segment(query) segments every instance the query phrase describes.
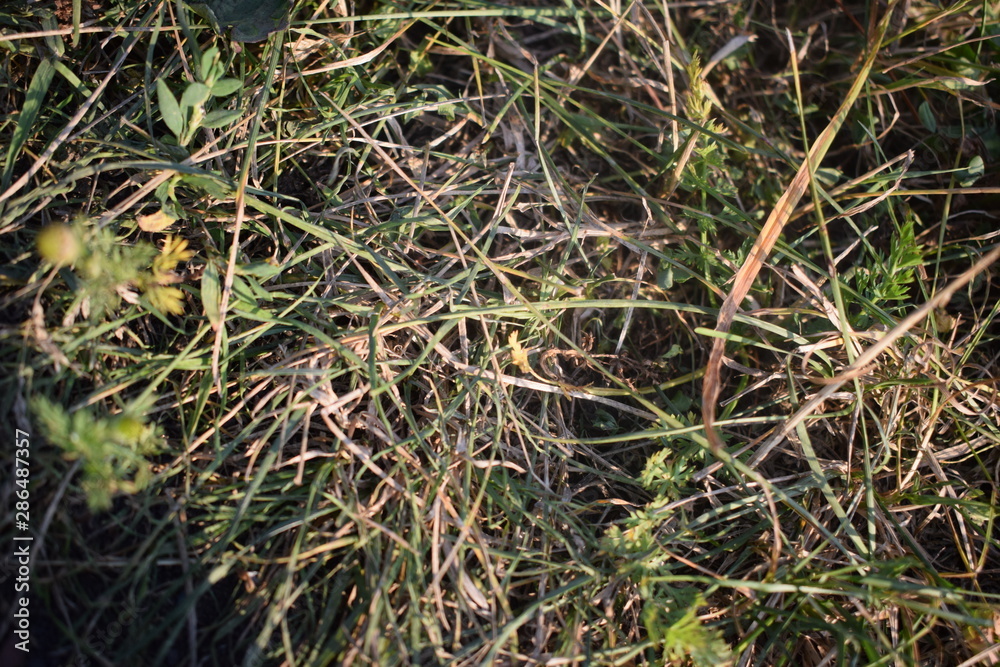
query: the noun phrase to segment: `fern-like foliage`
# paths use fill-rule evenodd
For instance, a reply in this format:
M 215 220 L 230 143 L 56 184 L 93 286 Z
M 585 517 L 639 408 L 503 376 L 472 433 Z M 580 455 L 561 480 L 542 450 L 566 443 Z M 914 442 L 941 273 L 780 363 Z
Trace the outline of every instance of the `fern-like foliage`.
M 61 449 L 66 460 L 82 460 L 82 486 L 92 511 L 108 509 L 115 494 L 122 493 L 134 493 L 146 487 L 153 475 L 146 457 L 158 451 L 159 433 L 155 426 L 145 424 L 140 411 L 134 408 L 115 417 L 101 417 L 86 408 L 71 412 L 41 395 L 32 400 L 32 407 L 36 420 L 47 440 Z
M 864 266 L 855 273 L 857 291 L 874 303 L 890 312 L 898 308 L 898 304 L 909 297 L 909 291 L 916 277 L 915 268 L 923 264 L 923 247 L 916 241 L 914 229 L 914 219 L 912 215 L 907 215 L 903 223 L 896 228 L 891 239 L 888 258 L 876 251 L 870 256 Z

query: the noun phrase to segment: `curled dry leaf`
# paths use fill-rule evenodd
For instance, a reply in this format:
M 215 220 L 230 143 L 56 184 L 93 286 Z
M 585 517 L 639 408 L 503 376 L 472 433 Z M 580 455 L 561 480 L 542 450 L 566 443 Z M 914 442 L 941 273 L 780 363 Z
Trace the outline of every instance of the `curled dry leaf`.
M 178 219 L 161 209 L 155 213 L 148 215 L 142 215 L 137 218 L 138 225 L 142 231 L 155 233 L 165 231 Z

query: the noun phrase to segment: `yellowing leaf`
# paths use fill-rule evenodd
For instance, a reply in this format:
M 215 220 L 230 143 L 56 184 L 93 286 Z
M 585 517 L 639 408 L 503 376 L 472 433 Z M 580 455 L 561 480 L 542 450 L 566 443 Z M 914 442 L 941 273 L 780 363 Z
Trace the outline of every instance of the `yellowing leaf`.
M 144 215 L 138 216 L 137 221 L 140 229 L 146 232 L 161 232 L 167 229 L 176 221 L 175 217 L 161 209 L 155 213 L 148 215 Z
M 957 321 L 955 317 L 951 316 L 944 308 L 936 308 L 933 315 L 936 326 L 939 332 L 944 333 L 950 332 L 955 326 Z
M 523 373 L 530 374 L 532 370 L 528 360 L 527 352 L 522 348 L 517 336 L 517 331 L 511 333 L 508 340 L 511 347 L 512 361 Z

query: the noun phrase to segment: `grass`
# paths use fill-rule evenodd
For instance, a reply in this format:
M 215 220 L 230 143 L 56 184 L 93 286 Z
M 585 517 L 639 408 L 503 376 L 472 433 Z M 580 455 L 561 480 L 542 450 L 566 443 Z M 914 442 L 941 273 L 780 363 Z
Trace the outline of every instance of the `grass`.
M 998 649 L 997 469 L 1000 452 L 996 249 L 1000 16 L 990 2 L 795 3 L 292 3 L 288 28 L 258 43 L 235 43 L 178 2 L 15 3 L 0 10 L 2 308 L 0 400 L 9 430 L 29 433 L 29 464 L 4 451 L 2 539 L 21 535 L 13 509 L 29 506 L 31 665 L 647 665 L 994 665 Z M 28 664 L 4 612 L 5 664 Z M 17 567 L 4 560 L 3 585 L 14 587 Z M 822 133 L 843 106 L 843 125 Z

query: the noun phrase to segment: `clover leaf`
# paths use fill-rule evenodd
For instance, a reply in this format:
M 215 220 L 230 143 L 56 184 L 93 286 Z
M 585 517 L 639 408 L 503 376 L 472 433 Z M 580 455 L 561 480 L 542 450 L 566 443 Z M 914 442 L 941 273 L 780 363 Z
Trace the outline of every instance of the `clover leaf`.
M 217 30 L 221 27 L 232 27 L 232 39 L 241 42 L 260 42 L 272 33 L 286 28 L 288 24 L 286 18 L 289 8 L 289 0 L 202 0 L 191 4 L 196 11 L 201 9 Z

